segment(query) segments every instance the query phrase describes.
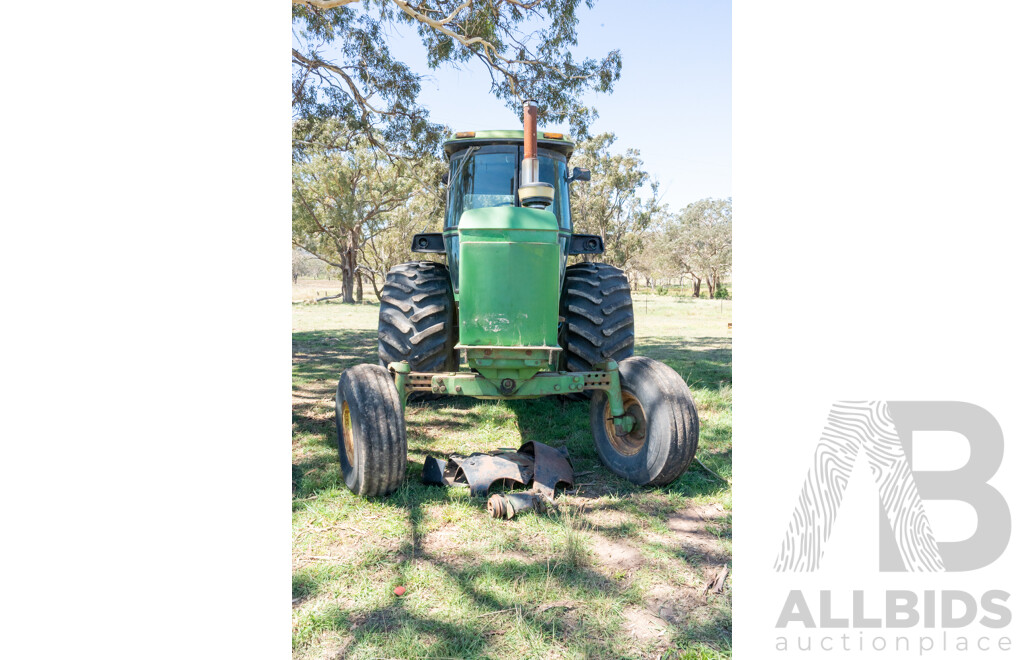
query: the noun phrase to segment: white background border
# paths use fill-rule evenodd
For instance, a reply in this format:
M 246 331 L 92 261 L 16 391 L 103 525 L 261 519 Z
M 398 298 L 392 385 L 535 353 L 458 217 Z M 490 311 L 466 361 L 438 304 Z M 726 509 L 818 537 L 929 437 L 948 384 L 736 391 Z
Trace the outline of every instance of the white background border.
M 2 478 L 4 536 L 2 656 L 53 656 L 102 650 L 104 657 L 287 657 L 290 653 L 288 459 L 289 436 L 288 171 L 288 4 L 186 3 L 113 5 L 57 2 L 6 5 L 0 22 L 4 88 L 0 279 L 4 288 Z M 997 485 L 1021 514 L 1020 446 L 1024 417 L 1019 401 L 1022 361 L 1018 299 L 1024 151 L 1020 64 L 1024 59 L 1019 2 L 738 2 L 734 3 L 735 375 L 735 651 L 738 658 L 765 657 L 759 636 L 769 633 L 778 604 L 765 596 L 773 557 L 830 402 L 837 398 L 961 399 L 985 405 L 1002 423 L 1008 449 Z M 1002 571 L 1000 586 L 1021 595 L 1020 571 Z M 145 270 L 147 277 L 128 285 L 123 274 Z M 1021 554 L 1013 539 L 1005 557 Z
M 884 576 L 877 573 L 877 506 L 869 476 L 852 483 L 819 574 L 777 576 L 771 568 L 833 400 L 963 400 L 984 406 L 1000 421 L 1007 446 L 1002 468 L 992 482 L 1009 501 L 1012 513 L 1024 516 L 1019 471 L 1024 420 L 1018 376 L 1023 368 L 1019 303 L 1024 141 L 1021 73 L 1024 51 L 1019 3 L 852 2 L 738 2 L 734 4 L 735 349 L 734 354 L 734 641 L 736 658 L 769 658 L 775 637 L 774 626 L 789 588 L 803 588 L 812 596 L 823 583 L 839 589 L 929 588 L 1006 589 L 1013 609 L 1024 592 L 1014 558 L 1021 555 L 1014 537 L 1000 561 L 984 571 L 936 576 Z M 1000 632 L 1015 638 L 1017 653 L 1024 641 L 1018 623 Z

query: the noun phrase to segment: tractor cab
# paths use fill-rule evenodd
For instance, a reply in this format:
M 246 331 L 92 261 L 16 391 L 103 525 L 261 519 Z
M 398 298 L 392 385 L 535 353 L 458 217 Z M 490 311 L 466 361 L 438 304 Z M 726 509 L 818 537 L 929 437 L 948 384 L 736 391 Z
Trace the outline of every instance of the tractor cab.
M 445 250 L 454 285 L 458 293 L 460 251 L 458 227 L 464 213 L 475 209 L 505 207 L 524 207 L 531 201 L 522 199 L 520 190 L 529 177 L 524 175 L 524 130 L 459 132 L 443 146 L 450 168 L 445 176 L 448 190 L 443 236 Z M 570 174 L 567 163 L 573 152 L 573 143 L 559 133 L 544 132 L 537 135 L 536 162 L 536 180 L 551 187 L 552 197 L 528 204 L 533 208 L 553 213 L 556 222 L 560 256 L 559 281 L 565 268 L 572 228 L 569 191 L 569 183 L 574 180 L 589 180 L 589 172 L 578 168 Z
M 522 166 L 524 158 L 523 130 L 509 131 L 486 131 L 458 133 L 443 146 L 449 162 L 448 183 L 448 200 L 445 219 L 445 230 L 456 228 L 463 212 L 477 208 L 522 205 L 519 193 L 520 183 L 523 179 Z M 538 180 L 552 186 L 554 194 L 551 203 L 541 207 L 555 214 L 561 231 L 571 233 L 572 227 L 570 215 L 567 162 L 573 152 L 573 143 L 557 133 L 539 133 L 537 142 Z

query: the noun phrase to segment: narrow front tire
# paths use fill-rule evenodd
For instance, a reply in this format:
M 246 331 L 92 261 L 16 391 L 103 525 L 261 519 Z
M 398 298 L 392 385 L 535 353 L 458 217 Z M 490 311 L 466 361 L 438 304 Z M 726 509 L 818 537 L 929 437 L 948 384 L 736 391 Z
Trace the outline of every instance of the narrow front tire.
M 699 436 L 699 420 L 691 393 L 679 374 L 666 365 L 646 357 L 630 357 L 618 363 L 619 373 L 625 412 L 635 418 L 633 431 L 621 436 L 615 433 L 607 392 L 595 390 L 591 402 L 591 426 L 597 451 L 601 460 L 609 470 L 635 484 L 643 486 L 668 485 L 687 469 L 696 452 Z
M 355 494 L 366 497 L 383 496 L 395 491 L 404 480 L 407 460 L 407 443 L 405 423 L 398 391 L 388 370 L 378 365 L 361 364 L 345 370 L 341 375 L 336 393 L 335 412 L 339 457 L 345 484 Z

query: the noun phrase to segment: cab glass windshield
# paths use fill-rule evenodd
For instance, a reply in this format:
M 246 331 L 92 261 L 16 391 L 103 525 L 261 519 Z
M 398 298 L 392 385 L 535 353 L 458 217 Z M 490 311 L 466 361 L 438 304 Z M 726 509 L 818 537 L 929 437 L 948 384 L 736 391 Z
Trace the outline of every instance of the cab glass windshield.
M 478 147 L 472 147 L 454 155 L 451 160 L 449 178 L 449 196 L 445 221 L 445 228 L 455 228 L 464 211 L 482 208 L 519 205 L 518 191 L 522 148 L 515 146 L 487 145 Z M 538 149 L 540 181 L 551 184 L 554 188 L 553 204 L 543 208 L 555 214 L 561 229 L 571 232 L 568 189 L 566 178 L 566 162 L 564 156 L 545 149 Z
M 481 208 L 507 206 L 515 206 L 518 151 L 517 147 L 485 146 L 487 147 L 471 148 L 452 158 L 450 175 L 448 211 L 445 225 L 454 228 L 465 211 Z

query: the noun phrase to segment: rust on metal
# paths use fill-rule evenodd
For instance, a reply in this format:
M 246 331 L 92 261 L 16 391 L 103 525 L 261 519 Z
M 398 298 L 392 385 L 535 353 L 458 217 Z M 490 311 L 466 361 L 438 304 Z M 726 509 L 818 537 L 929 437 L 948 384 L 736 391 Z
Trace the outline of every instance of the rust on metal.
M 469 486 L 471 496 L 486 495 L 490 487 L 497 481 L 511 481 L 525 486 L 529 483 L 533 472 L 533 461 L 523 456 L 513 453 L 504 454 L 473 454 L 467 457 L 455 459 L 458 466 L 455 476 L 456 482 L 464 482 Z
M 498 482 L 507 487 L 517 484 L 524 486 L 533 485 L 532 490 L 548 501 L 553 500 L 556 487 L 560 484 L 573 486 L 573 473 L 567 450 L 554 448 L 539 442 L 526 442 L 517 452 L 474 453 L 467 456 L 453 454 L 446 461 L 428 456 L 423 468 L 422 481 L 426 484 L 452 486 L 468 486 L 471 496 L 486 495 L 491 486 Z
M 537 146 L 537 122 L 538 106 L 536 101 L 532 100 L 528 100 L 524 102 L 524 159 L 531 159 L 536 158 Z
M 570 487 L 574 485 L 573 469 L 568 457 L 568 452 L 565 448 L 557 449 L 543 443 L 530 440 L 519 448 L 518 453 L 532 456 L 535 464 L 533 479 L 534 483 L 534 490 L 545 496 L 549 501 L 553 500 L 556 487 L 560 484 Z
M 510 519 L 520 512 L 527 510 L 535 510 L 542 513 L 545 508 L 545 500 L 539 493 L 527 492 L 525 493 L 495 493 L 488 499 L 487 508 L 488 512 L 492 517 L 500 519 Z

